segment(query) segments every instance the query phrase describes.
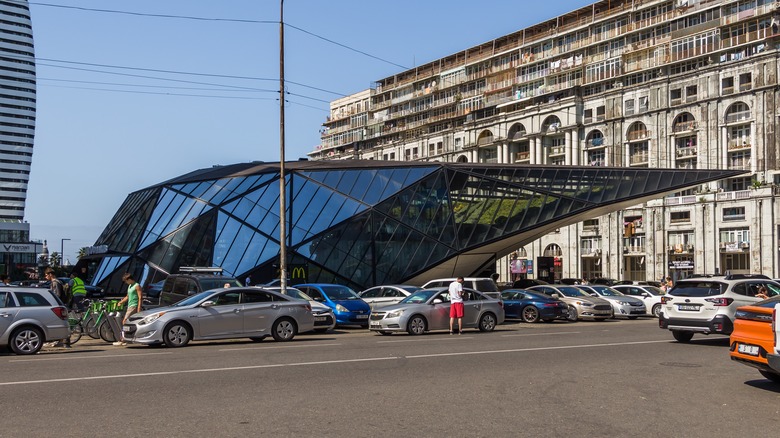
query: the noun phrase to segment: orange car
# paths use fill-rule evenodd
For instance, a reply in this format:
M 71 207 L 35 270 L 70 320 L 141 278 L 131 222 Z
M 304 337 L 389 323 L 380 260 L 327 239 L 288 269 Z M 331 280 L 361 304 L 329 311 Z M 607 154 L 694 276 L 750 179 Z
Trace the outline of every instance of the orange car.
M 780 371 L 773 369 L 767 361 L 767 355 L 775 354 L 775 333 L 772 326 L 773 311 L 776 304 L 780 303 L 780 297 L 774 297 L 751 305 L 739 307 L 736 311 L 733 331 L 730 336 L 730 355 L 731 359 L 752 367 L 757 368 L 764 377 L 780 384 Z

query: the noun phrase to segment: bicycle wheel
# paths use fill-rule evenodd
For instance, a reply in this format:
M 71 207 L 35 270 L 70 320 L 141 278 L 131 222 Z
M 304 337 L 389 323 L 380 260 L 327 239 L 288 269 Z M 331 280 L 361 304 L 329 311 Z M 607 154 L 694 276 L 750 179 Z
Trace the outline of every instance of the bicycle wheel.
M 75 324 L 71 325 L 69 340 L 69 344 L 72 345 L 78 342 L 81 338 L 83 333 L 83 329 L 80 323 L 76 322 Z
M 83 323 L 84 331 L 89 336 L 94 339 L 100 339 L 99 333 L 97 329 L 98 317 L 95 315 L 90 315 L 88 319 Z
M 100 324 L 98 328 L 98 333 L 99 331 L 100 338 L 107 342 L 112 343 L 116 341 L 113 331 L 108 321 L 104 319 Z

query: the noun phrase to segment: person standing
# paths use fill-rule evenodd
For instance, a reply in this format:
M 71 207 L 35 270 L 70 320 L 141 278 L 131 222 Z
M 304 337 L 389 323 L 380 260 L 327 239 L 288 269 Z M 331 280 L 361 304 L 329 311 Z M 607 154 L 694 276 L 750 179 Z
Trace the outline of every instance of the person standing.
M 86 290 L 85 285 L 83 280 L 74 273 L 71 273 L 70 276 L 69 287 L 70 293 L 72 296 L 72 308 L 78 312 L 82 312 L 84 309 L 83 302 L 86 298 Z
M 128 320 L 130 316 L 142 310 L 142 302 L 143 298 L 141 286 L 137 282 L 130 273 L 125 273 L 122 278 L 124 282 L 128 285 L 127 291 L 127 295 L 119 301 L 118 306 L 127 303 L 127 308 L 122 321 L 123 326 Z M 116 346 L 123 346 L 127 345 L 123 338 L 118 341 L 112 344 Z M 122 333 L 122 338 L 125 336 Z
M 248 275 L 245 280 L 245 286 L 251 286 L 251 276 Z
M 45 278 L 50 282 L 49 292 L 59 298 L 62 303 L 64 303 L 66 308 L 69 306 L 69 301 L 65 287 L 61 281 L 56 277 L 55 273 L 51 268 L 47 268 L 44 273 Z M 66 338 L 63 343 L 63 340 L 47 343 L 46 346 L 51 347 L 63 347 L 70 348 L 69 338 Z
M 450 309 L 450 334 L 453 334 L 453 326 L 455 320 L 457 317 L 459 334 L 462 334 L 462 319 L 464 315 L 463 289 L 462 284 L 465 278 L 459 277 L 449 285 L 449 294 L 451 306 Z

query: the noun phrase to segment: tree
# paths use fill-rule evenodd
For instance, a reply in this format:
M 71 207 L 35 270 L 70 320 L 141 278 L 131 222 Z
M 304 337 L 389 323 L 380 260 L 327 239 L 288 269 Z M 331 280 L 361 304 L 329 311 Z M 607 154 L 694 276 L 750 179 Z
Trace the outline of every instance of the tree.
M 86 256 L 87 254 L 87 247 L 81 247 L 78 251 L 78 259 L 80 259 Z
M 57 267 L 61 266 L 61 262 L 62 262 L 61 258 L 61 254 L 58 252 L 52 252 L 49 257 L 49 265 Z

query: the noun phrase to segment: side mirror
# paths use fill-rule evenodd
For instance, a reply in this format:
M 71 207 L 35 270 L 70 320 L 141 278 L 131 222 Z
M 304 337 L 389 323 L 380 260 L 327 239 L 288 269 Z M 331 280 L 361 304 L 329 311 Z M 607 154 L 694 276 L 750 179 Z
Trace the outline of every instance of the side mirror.
M 432 301 L 432 304 L 440 304 L 444 302 L 441 299 L 437 298 Z
M 201 304 L 201 307 L 210 307 L 216 304 L 215 303 L 214 301 L 206 301 Z
M 559 297 L 561 296 L 557 293 L 553 293 L 552 295 L 551 293 L 551 297 L 557 299 L 561 298 Z
M 599 295 L 595 293 L 591 293 L 590 296 L 595 297 L 599 297 Z
M 650 297 L 650 294 L 647 292 L 643 292 L 642 291 L 641 296 L 646 297 Z

